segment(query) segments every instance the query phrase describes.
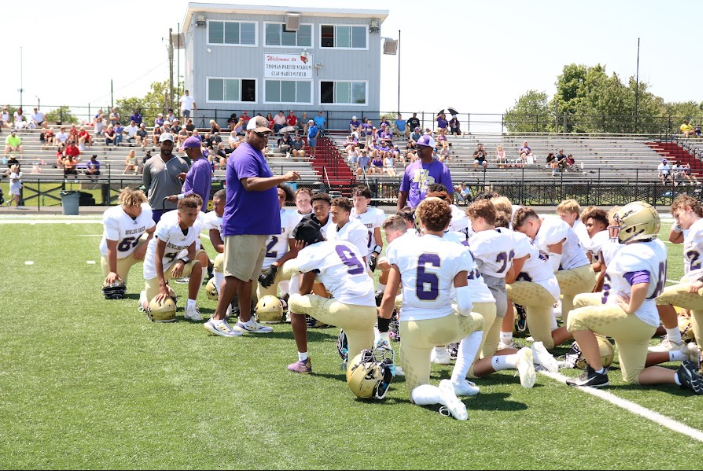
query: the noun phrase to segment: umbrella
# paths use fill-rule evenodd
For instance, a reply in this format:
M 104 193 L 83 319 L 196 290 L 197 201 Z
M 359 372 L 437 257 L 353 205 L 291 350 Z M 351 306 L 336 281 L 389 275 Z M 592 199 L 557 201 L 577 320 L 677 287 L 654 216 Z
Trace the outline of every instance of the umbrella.
M 446 111 L 453 116 L 455 116 L 459 114 L 459 112 L 453 107 L 450 107 L 446 108 Z M 445 112 L 445 109 L 441 109 L 437 114 L 437 115 L 441 114 Z
M 279 132 L 283 133 L 284 132 L 295 132 L 297 131 L 297 127 L 293 126 L 287 126 L 285 127 L 280 129 Z

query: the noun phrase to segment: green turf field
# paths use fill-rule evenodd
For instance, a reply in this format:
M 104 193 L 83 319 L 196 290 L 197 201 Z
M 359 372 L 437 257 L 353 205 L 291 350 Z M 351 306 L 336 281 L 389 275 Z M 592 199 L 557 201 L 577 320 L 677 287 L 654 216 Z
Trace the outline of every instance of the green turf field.
M 411 405 L 403 378 L 394 381 L 386 401 L 370 403 L 357 400 L 346 386 L 336 350 L 337 328 L 320 329 L 309 332 L 314 375 L 300 376 L 287 372 L 286 366 L 297 358 L 289 324 L 276 325 L 273 335 L 229 339 L 209 336 L 200 324 L 181 320 L 184 301 L 179 302 L 179 323 L 151 324 L 135 309 L 142 284 L 141 265 L 131 272 L 128 300 L 107 301 L 102 298 L 98 245 L 103 226 L 97 221 L 91 224 L 0 224 L 0 236 L 6 248 L 0 271 L 0 298 L 3 306 L 0 321 L 0 468 L 58 468 L 223 469 L 244 468 L 373 469 L 636 468 L 659 469 L 690 468 L 703 444 L 540 375 L 534 389 L 524 390 L 510 371 L 479 381 L 481 395 L 465 399 L 470 419 L 465 423 L 439 415 L 436 409 Z M 642 388 L 623 385 L 616 363 L 608 391 L 703 431 L 703 400 L 675 387 Z M 669 279 L 678 279 L 682 273 L 681 247 L 670 246 Z M 215 305 L 202 291 L 198 302 L 205 317 L 213 312 Z M 450 376 L 451 366 L 433 366 L 433 383 Z M 177 294 L 185 296 L 187 285 L 174 284 Z M 565 376 L 580 373 L 566 370 Z

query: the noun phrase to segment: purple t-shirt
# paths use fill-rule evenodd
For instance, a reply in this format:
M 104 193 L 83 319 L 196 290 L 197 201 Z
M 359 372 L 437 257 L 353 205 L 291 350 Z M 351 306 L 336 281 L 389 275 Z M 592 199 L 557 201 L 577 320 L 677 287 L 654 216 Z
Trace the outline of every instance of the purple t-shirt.
M 227 162 L 226 177 L 227 186 L 226 190 L 227 198 L 222 224 L 224 236 L 245 235 L 269 235 L 280 234 L 281 226 L 278 192 L 275 186 L 265 191 L 246 191 L 240 180 L 244 178 L 269 178 L 273 175 L 262 153 L 244 142 L 233 152 Z
M 439 126 L 437 127 L 442 129 L 447 128 L 448 124 L 448 123 L 445 118 L 438 117 L 437 120 L 437 125 Z
M 187 195 L 193 193 L 200 195 L 203 200 L 203 204 L 204 208 L 207 208 L 207 203 L 210 198 L 210 194 L 212 178 L 211 179 L 212 171 L 207 159 L 203 157 L 193 161 L 192 165 L 187 173 L 182 192 Z
M 406 168 L 400 188 L 400 192 L 408 192 L 407 205 L 412 208 L 416 208 L 423 199 L 427 196 L 429 185 L 436 183 L 442 184 L 446 187 L 449 194 L 453 194 L 453 186 L 449 169 L 445 164 L 436 160 L 428 164 L 423 163 L 421 160 L 417 160 Z

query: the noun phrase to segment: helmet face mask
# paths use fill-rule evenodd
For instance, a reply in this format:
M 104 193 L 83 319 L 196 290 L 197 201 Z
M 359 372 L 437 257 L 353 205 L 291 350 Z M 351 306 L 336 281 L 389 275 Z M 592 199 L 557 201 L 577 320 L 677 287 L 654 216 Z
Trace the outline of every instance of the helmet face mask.
M 123 282 L 119 281 L 111 284 L 104 284 L 102 290 L 105 299 L 111 300 L 116 299 L 123 299 L 126 294 L 126 286 Z
M 577 342 L 573 342 L 570 351 L 565 356 L 565 361 L 570 367 L 585 370 L 587 366 L 587 361 Z M 614 350 L 612 345 L 608 339 L 599 335 L 596 335 L 601 358 L 602 365 L 605 369 L 612 365 L 614 358 Z
M 659 214 L 651 205 L 643 202 L 634 202 L 625 206 L 615 213 L 613 217 L 615 224 L 608 227 L 609 233 L 611 240 L 624 244 L 643 241 L 649 241 L 657 238 L 661 225 Z
M 361 399 L 373 399 L 380 400 L 384 399 L 388 391 L 393 377 L 394 361 L 394 356 L 393 351 L 385 348 L 378 348 L 375 350 L 364 350 L 349 363 L 347 370 L 347 383 L 354 394 Z
M 283 313 L 283 307 L 281 302 L 276 296 L 267 295 L 260 299 L 255 309 L 255 313 L 259 322 L 266 323 L 278 323 L 282 321 Z

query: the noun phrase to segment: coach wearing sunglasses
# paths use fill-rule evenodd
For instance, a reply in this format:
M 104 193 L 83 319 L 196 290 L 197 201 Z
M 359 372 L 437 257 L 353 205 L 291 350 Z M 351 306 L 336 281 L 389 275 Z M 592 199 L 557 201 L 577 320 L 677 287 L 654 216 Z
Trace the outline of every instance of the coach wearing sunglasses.
M 205 324 L 205 328 L 213 334 L 229 337 L 240 336 L 243 332 L 254 333 L 270 333 L 272 328 L 259 325 L 251 316 L 252 281 L 258 279 L 266 253 L 267 236 L 281 234 L 281 224 L 277 185 L 298 180 L 301 176 L 296 172 L 289 172 L 282 176 L 274 176 L 262 153 L 271 131 L 265 118 L 258 116 L 251 119 L 247 125 L 245 142 L 239 145 L 228 160 L 226 173 L 227 197 L 222 223 L 225 249 L 224 273 L 225 280 L 220 288 L 220 297 L 215 315 Z M 236 293 L 239 299 L 240 317 L 234 329 L 229 326 L 225 319 L 226 312 Z

